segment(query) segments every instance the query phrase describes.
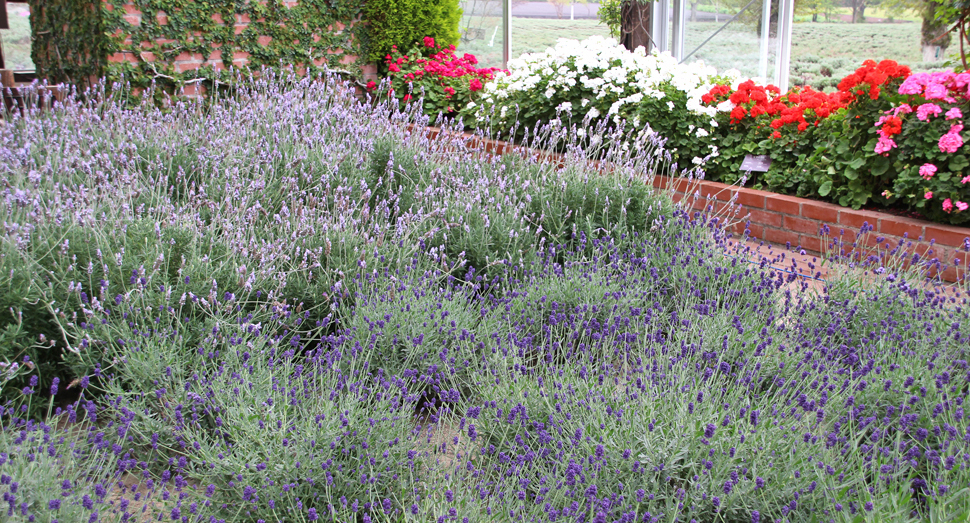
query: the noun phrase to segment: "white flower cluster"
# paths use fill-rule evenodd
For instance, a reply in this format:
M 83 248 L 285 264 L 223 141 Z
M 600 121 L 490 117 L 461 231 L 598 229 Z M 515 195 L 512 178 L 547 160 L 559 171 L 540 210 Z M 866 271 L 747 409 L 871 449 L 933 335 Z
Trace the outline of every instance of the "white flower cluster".
M 476 115 L 481 120 L 497 106 L 513 103 L 521 104 L 524 99 L 534 103 L 547 103 L 558 95 L 558 99 L 569 98 L 570 92 L 581 92 L 583 97 L 579 104 L 583 109 L 592 102 L 592 107 L 575 115 L 597 117 L 605 111 L 616 120 L 626 104 L 638 104 L 647 96 L 661 101 L 665 96 L 664 87 L 672 87 L 687 94 L 686 110 L 699 115 L 715 116 L 717 109 L 703 105 L 701 98 L 718 81 L 737 81 L 733 78 L 718 75 L 715 69 L 700 62 L 680 64 L 668 53 L 646 55 L 642 47 L 631 53 L 611 38 L 593 36 L 583 41 L 560 39 L 556 46 L 542 53 L 527 54 L 508 62 L 508 74 L 498 73 L 494 80 L 487 83 Z M 570 112 L 579 110 L 571 103 L 558 105 L 557 110 Z M 674 110 L 674 102 L 668 101 L 667 106 Z

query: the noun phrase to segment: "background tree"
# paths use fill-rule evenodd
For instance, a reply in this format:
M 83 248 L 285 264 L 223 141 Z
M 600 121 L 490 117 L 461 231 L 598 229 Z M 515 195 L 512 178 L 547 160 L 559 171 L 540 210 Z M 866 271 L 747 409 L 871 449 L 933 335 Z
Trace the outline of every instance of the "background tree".
M 865 23 L 865 9 L 872 4 L 872 0 L 846 0 L 846 6 L 852 8 L 852 16 L 851 23 Z
M 949 27 L 948 34 L 956 33 L 958 38 L 960 53 L 960 59 L 963 72 L 968 70 L 967 52 L 970 48 L 970 0 L 927 0 L 934 4 L 934 20 L 939 21 L 945 27 Z

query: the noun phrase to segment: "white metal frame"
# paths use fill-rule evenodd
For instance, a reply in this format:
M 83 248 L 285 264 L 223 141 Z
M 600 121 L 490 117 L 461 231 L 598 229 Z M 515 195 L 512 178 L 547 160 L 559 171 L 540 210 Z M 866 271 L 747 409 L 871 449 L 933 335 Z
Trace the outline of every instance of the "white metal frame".
M 653 42 L 658 52 L 664 52 L 669 50 L 670 32 L 669 26 L 670 18 L 670 0 L 661 0 L 659 1 L 654 1 L 651 6 L 651 23 L 652 27 L 651 36 Z
M 780 0 L 779 9 L 778 34 L 775 67 L 775 83 L 782 92 L 787 92 L 789 85 L 790 53 L 791 49 L 792 30 L 794 19 L 794 0 Z
M 652 30 L 651 37 L 657 52 L 671 51 L 674 58 L 680 61 L 684 61 L 686 50 L 685 43 L 686 21 L 685 16 L 686 0 L 659 0 L 651 3 L 651 20 Z M 794 0 L 776 0 L 779 4 L 778 32 L 773 82 L 784 92 L 788 90 L 792 28 L 794 20 Z M 763 0 L 762 31 L 759 52 L 759 73 L 763 80 L 768 80 L 770 33 L 770 15 L 772 0 Z M 512 0 L 503 0 L 503 66 L 506 67 L 511 57 L 512 30 L 511 23 Z M 736 17 L 729 20 L 725 26 L 733 21 Z M 671 31 L 671 16 L 673 22 Z
M 683 60 L 685 52 L 685 40 L 684 36 L 686 31 L 686 21 L 685 14 L 686 0 L 673 0 L 673 29 L 672 52 L 673 57 L 679 61 Z
M 503 3 L 503 68 L 507 68 L 509 60 L 511 59 L 511 46 L 512 30 L 511 26 L 512 0 L 505 0 Z

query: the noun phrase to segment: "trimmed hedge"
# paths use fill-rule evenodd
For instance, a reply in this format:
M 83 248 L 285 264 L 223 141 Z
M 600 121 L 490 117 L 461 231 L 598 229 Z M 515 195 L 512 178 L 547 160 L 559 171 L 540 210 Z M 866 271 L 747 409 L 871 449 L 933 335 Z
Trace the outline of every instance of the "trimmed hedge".
M 370 49 L 366 60 L 381 63 L 391 52 L 392 46 L 405 50 L 421 43 L 424 37 L 432 37 L 440 46 L 447 47 L 458 43 L 460 38 L 459 25 L 462 13 L 457 0 L 367 0 L 363 10 L 363 16 L 370 24 Z

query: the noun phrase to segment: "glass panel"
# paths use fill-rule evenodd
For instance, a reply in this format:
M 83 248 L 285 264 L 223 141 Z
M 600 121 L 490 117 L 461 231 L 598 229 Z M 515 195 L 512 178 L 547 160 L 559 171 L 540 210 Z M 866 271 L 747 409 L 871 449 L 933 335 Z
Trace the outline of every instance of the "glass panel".
M 925 57 L 921 41 L 922 16 L 917 11 L 909 9 L 890 9 L 881 5 L 868 6 L 864 11 L 864 23 L 853 23 L 852 7 L 838 7 L 839 3 L 829 5 L 823 2 L 815 9 L 804 9 L 797 3 L 793 28 L 790 72 L 792 85 L 808 84 L 818 89 L 834 90 L 838 82 L 861 66 L 863 61 L 869 59 L 877 61 L 890 59 L 909 66 L 915 71 L 941 70 L 946 59 L 955 59 L 959 53 L 959 46 L 955 37 L 949 47 L 937 55 L 935 47 Z
M 594 35 L 610 36 L 608 27 L 599 23 L 597 12 L 599 4 L 591 2 L 570 2 L 566 0 L 551 0 L 547 2 L 514 2 L 512 12 L 512 42 L 511 57 L 515 58 L 525 53 L 540 52 L 554 46 L 560 38 L 582 40 Z
M 10 29 L 0 31 L 0 39 L 2 39 L 3 54 L 6 68 L 21 71 L 34 71 L 35 67 L 31 59 L 31 29 L 29 21 L 29 8 L 27 3 L 11 3 L 6 3 Z
M 688 63 L 700 60 L 722 72 L 732 69 L 740 71 L 742 76 L 764 80 L 761 76 L 761 26 L 763 3 L 759 0 L 698 0 L 688 2 L 686 6 L 685 56 Z M 771 8 L 774 15 L 770 25 L 767 72 L 769 83 L 773 78 L 777 40 L 776 36 L 778 0 L 773 0 Z M 736 20 L 725 26 L 728 20 L 740 13 Z
M 458 54 L 469 53 L 475 55 L 479 62 L 479 67 L 501 67 L 503 59 L 503 27 L 502 20 L 504 0 L 461 0 L 460 5 L 463 11 L 460 29 L 462 35 L 461 40 L 457 47 Z

